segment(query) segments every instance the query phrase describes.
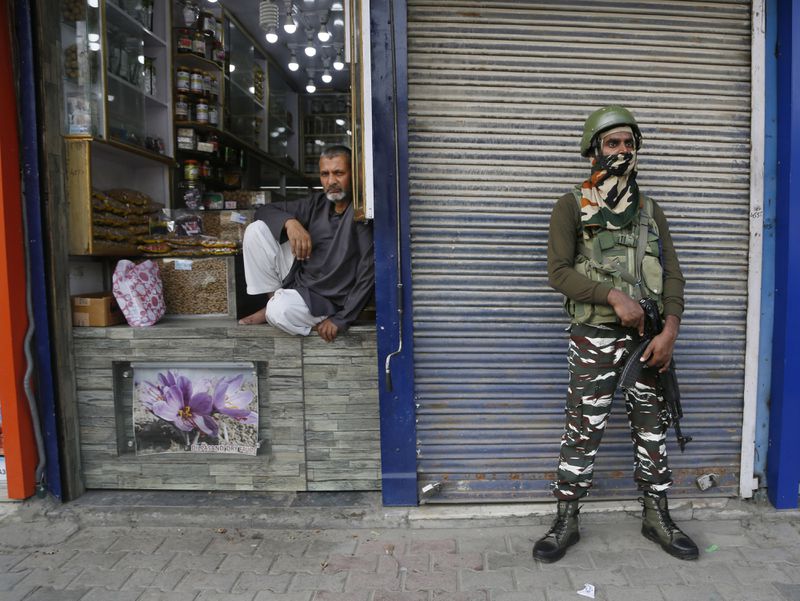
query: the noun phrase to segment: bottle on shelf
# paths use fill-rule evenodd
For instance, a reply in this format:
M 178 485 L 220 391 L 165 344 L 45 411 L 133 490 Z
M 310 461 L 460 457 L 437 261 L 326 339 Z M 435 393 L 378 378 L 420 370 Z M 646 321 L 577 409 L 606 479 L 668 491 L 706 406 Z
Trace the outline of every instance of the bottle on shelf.
M 204 89 L 204 79 L 203 72 L 199 69 L 195 69 L 191 71 L 190 80 L 190 91 L 195 94 L 202 94 Z
M 207 99 L 204 97 L 198 100 L 195 105 L 195 121 L 202 124 L 208 124 L 209 120 L 209 108 Z
M 193 39 L 191 29 L 187 28 L 181 28 L 177 30 L 176 43 L 176 49 L 178 53 L 185 54 L 190 54 L 193 50 Z
M 186 67 L 179 66 L 176 70 L 176 88 L 178 92 L 189 92 L 191 88 L 191 70 Z
M 192 43 L 192 53 L 205 59 L 206 55 L 206 39 L 201 31 L 196 31 L 193 36 Z
M 186 95 L 181 95 L 179 94 L 176 99 L 175 104 L 175 110 L 174 112 L 176 121 L 190 121 L 190 110 L 188 98 Z

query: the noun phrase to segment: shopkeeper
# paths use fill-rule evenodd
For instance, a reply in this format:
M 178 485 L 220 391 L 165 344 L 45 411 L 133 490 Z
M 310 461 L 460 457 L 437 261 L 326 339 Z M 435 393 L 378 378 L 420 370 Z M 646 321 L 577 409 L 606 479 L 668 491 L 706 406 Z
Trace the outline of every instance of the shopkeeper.
M 351 325 L 372 296 L 374 284 L 373 236 L 371 224 L 354 221 L 351 188 L 351 153 L 349 147 L 329 146 L 323 151 L 319 161 L 320 175 L 323 191 L 312 193 L 308 198 L 298 201 L 265 205 L 257 211 L 254 222 L 247 227 L 243 241 L 244 266 L 248 295 L 267 294 L 269 299 L 265 307 L 238 322 L 245 325 L 268 323 L 290 334 L 307 335 L 314 329 L 324 341 L 331 342 Z

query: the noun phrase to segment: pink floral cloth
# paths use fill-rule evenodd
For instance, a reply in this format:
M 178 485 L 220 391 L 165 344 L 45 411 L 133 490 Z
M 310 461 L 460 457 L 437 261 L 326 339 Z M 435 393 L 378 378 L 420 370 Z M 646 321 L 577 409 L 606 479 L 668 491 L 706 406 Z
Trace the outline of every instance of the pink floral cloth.
M 137 265 L 128 260 L 120 260 L 117 264 L 112 278 L 114 295 L 129 325 L 137 327 L 153 325 L 161 319 L 165 312 L 165 306 L 162 283 L 158 265 L 149 259 Z

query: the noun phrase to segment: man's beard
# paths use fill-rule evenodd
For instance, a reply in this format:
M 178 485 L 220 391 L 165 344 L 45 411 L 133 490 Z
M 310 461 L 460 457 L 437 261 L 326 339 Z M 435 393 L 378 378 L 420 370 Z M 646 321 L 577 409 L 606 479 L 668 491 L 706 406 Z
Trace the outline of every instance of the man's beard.
M 338 202 L 345 199 L 348 194 L 345 190 L 334 191 L 330 192 L 326 191 L 325 194 L 327 199 L 332 202 Z

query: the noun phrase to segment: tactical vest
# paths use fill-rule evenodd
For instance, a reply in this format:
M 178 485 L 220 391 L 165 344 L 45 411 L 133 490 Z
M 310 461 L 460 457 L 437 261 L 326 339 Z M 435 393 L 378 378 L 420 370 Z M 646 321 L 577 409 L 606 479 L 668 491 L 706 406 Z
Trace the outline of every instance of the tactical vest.
M 578 238 L 574 270 L 594 281 L 608 283 L 637 300 L 647 296 L 656 301 L 662 313 L 663 273 L 661 262 L 658 226 L 653 218 L 653 201 L 640 192 L 642 207 L 628 226 L 618 230 L 601 229 L 590 235 L 583 228 Z M 578 302 L 566 297 L 564 306 L 574 322 L 594 325 L 620 323 L 611 305 Z M 581 192 L 576 188 L 573 193 L 580 210 Z

